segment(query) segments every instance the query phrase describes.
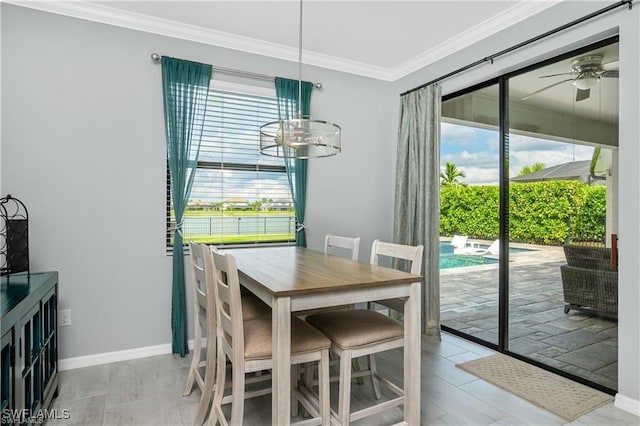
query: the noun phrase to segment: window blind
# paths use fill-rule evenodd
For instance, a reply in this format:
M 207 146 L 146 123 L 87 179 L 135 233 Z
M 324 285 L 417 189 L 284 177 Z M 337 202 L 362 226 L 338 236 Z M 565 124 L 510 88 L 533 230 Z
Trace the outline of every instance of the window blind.
M 183 231 L 185 245 L 190 241 L 219 245 L 278 244 L 295 242 L 295 215 L 283 159 L 265 156 L 259 152 L 259 127 L 265 123 L 278 120 L 277 100 L 272 97 L 218 90 L 210 90 L 207 105 L 206 115 L 198 163 L 193 186 L 184 218 Z M 167 248 L 171 249 L 175 224 L 170 201 L 169 178 L 167 174 Z

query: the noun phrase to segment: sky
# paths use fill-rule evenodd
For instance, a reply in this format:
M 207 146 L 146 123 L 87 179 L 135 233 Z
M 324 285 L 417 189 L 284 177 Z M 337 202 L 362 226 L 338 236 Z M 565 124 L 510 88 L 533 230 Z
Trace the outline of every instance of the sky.
M 478 128 L 442 122 L 441 127 L 441 171 L 446 162 L 453 162 L 459 170 L 463 171 L 467 175 L 461 181 L 470 185 L 497 185 L 499 174 L 499 140 L 497 131 Z M 539 162 L 548 167 L 573 161 L 591 160 L 594 148 L 589 146 L 518 135 L 510 135 L 510 176 L 517 176 L 524 166 L 531 165 Z
M 278 114 L 275 101 L 237 93 L 224 92 L 210 97 L 207 107 L 208 118 L 205 124 L 200 152 L 199 161 L 222 163 L 226 165 L 225 170 L 199 169 L 196 174 L 190 199 L 205 202 L 221 202 L 230 198 L 241 198 L 251 202 L 265 198 L 276 200 L 291 200 L 288 178 L 285 173 L 250 170 L 234 170 L 230 164 L 269 166 L 284 166 L 284 159 L 265 156 L 259 153 L 259 127 L 264 123 L 277 120 Z

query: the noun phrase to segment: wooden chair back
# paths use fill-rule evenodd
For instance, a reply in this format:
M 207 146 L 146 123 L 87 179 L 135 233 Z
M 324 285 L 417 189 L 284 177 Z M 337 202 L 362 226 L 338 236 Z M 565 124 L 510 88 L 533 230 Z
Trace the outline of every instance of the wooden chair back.
M 325 238 L 324 253 L 330 253 L 332 248 L 337 248 L 349 250 L 351 251 L 351 257 L 353 261 L 358 261 L 360 241 L 359 237 L 354 238 L 327 234 Z
M 183 396 L 190 395 L 194 386 L 196 385 L 202 390 L 194 425 L 199 425 L 203 424 L 213 398 L 213 390 L 215 375 L 216 351 L 216 326 L 215 295 L 213 275 L 213 262 L 208 245 L 189 243 L 190 256 L 192 296 L 194 308 L 194 345 L 191 363 L 183 391 Z M 207 348 L 203 351 L 203 340 L 206 334 Z M 205 351 L 206 357 L 201 357 Z
M 371 259 L 370 263 L 374 265 L 379 265 L 379 256 L 385 256 L 394 259 L 398 259 L 407 261 L 411 263 L 410 270 L 409 272 L 416 275 L 421 275 L 424 245 L 412 246 L 404 245 L 393 243 L 383 242 L 376 240 L 372 244 Z
M 242 307 L 240 288 L 237 266 L 235 259 L 232 255 L 220 253 L 215 247 L 210 247 L 214 269 L 214 275 L 218 334 L 219 342 L 222 346 L 222 348 L 229 358 L 235 362 L 242 362 L 244 359 L 244 339 Z M 234 347 L 238 348 L 239 353 L 234 358 Z
M 193 294 L 195 319 L 203 324 L 207 324 L 207 313 L 213 314 L 209 318 L 215 320 L 215 298 L 213 285 L 212 262 L 211 256 L 207 245 L 190 242 L 189 244 L 192 282 L 192 292 Z M 215 321 L 213 324 L 214 328 L 208 329 L 208 333 L 215 334 Z

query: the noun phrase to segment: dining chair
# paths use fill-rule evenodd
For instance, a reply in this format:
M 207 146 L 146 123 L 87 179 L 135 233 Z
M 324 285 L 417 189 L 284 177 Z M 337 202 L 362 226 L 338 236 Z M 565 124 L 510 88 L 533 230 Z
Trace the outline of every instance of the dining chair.
M 189 242 L 192 291 L 194 318 L 194 348 L 188 375 L 183 391 L 183 396 L 190 395 L 196 383 L 200 389 L 201 395 L 198 410 L 193 425 L 202 425 L 212 401 L 215 379 L 216 357 L 216 322 L 213 262 L 208 245 Z M 250 319 L 271 317 L 271 309 L 254 295 L 242 295 L 242 308 L 244 317 Z M 205 356 L 203 360 L 203 340 L 205 336 L 207 341 Z
M 324 249 L 325 254 L 343 255 L 348 253 L 352 260 L 358 261 L 360 241 L 360 237 L 347 237 L 327 234 L 325 238 Z M 321 308 L 305 310 L 296 312 L 295 316 L 302 318 L 317 313 L 334 310 L 352 309 L 354 305 L 341 305 L 328 308 Z
M 347 237 L 327 234 L 325 238 L 324 251 L 326 254 L 339 252 L 341 254 L 346 252 L 350 252 L 351 258 L 354 262 L 359 260 L 359 255 L 360 237 Z M 354 372 L 360 372 L 361 368 L 357 359 L 352 359 L 352 367 Z M 342 309 L 346 308 L 341 306 L 332 308 L 322 310 L 322 309 L 317 310 L 313 313 L 325 312 L 331 310 Z M 309 367 L 306 372 L 307 380 L 311 379 Z M 363 384 L 364 382 L 362 377 L 357 377 L 358 384 Z M 346 309 L 353 309 L 353 305 L 348 305 Z
M 332 342 L 331 351 L 339 356 L 340 360 L 338 419 L 341 425 L 347 425 L 356 420 L 373 415 L 404 403 L 404 392 L 399 386 L 378 374 L 374 354 L 404 346 L 404 326 L 399 322 L 373 309 L 326 312 L 308 316 L 306 321 L 324 333 Z M 397 397 L 388 401 L 381 402 L 352 413 L 350 409 L 351 389 L 351 373 L 352 359 L 368 355 L 369 369 L 365 372 L 371 379 L 376 400 L 381 398 L 379 383 L 385 384 Z M 380 255 L 412 262 L 411 273 L 419 275 L 422 263 L 423 245 L 414 247 L 382 242 L 375 240 L 372 247 L 371 264 L 378 265 Z M 404 299 L 388 299 L 380 302 L 396 306 L 404 303 Z
M 327 234 L 325 238 L 324 252 L 328 254 L 334 252 L 335 254 L 335 248 L 342 249 L 350 251 L 351 259 L 358 262 L 359 252 L 360 238 L 356 237 L 354 238 Z
M 402 269 L 406 269 L 412 274 L 417 275 L 421 275 L 422 269 L 424 245 L 413 246 L 394 243 L 382 242 L 376 239 L 372 245 L 370 264 L 378 265 L 381 257 L 385 257 L 400 263 L 392 265 L 392 267 L 398 266 Z M 388 299 L 374 302 L 403 314 L 404 308 L 404 300 L 400 299 Z M 371 302 L 368 307 L 373 310 L 373 305 Z
M 218 252 L 213 246 L 211 250 L 215 269 L 214 276 L 215 284 L 217 332 L 217 378 L 211 411 L 208 421 L 208 425 L 242 424 L 244 412 L 244 399 L 254 396 L 263 395 L 264 391 L 245 391 L 245 374 L 273 368 L 272 349 L 272 318 L 259 318 L 244 321 L 240 301 L 240 286 L 235 258 L 230 254 Z M 330 425 L 329 376 L 329 350 L 331 343 L 321 332 L 296 317 L 291 317 L 291 366 L 312 362 L 319 362 L 319 376 L 318 409 L 306 400 L 306 393 L 299 391 L 297 379 L 292 385 L 292 408 L 300 402 L 315 417 L 302 421 L 306 425 L 319 424 L 326 426 Z M 225 401 L 224 394 L 227 358 L 230 362 L 232 369 L 231 419 L 228 423 L 222 409 L 222 405 Z
M 199 425 L 203 424 L 207 411 L 211 405 L 215 376 L 216 345 L 214 339 L 208 339 L 206 349 L 206 358 L 202 359 L 202 347 L 203 337 L 215 336 L 216 324 L 215 301 L 213 283 L 211 272 L 211 257 L 207 246 L 191 242 L 189 243 L 194 320 L 194 347 L 191 364 L 183 392 L 183 397 L 191 394 L 194 384 L 197 384 L 201 391 L 201 397 L 194 425 Z M 200 372 L 203 367 L 205 372 Z

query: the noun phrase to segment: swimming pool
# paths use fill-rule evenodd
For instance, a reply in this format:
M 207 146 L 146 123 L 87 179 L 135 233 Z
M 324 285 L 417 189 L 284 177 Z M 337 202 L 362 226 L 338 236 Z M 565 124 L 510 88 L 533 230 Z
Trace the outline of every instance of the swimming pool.
M 469 255 L 453 255 L 453 246 L 447 241 L 440 241 L 440 269 L 447 269 L 488 264 L 495 264 L 499 262 L 499 260 L 493 256 Z M 517 253 L 529 251 L 533 251 L 532 249 L 516 248 L 510 246 L 509 253 Z M 485 244 L 480 244 L 479 248 L 488 248 L 489 246 Z

